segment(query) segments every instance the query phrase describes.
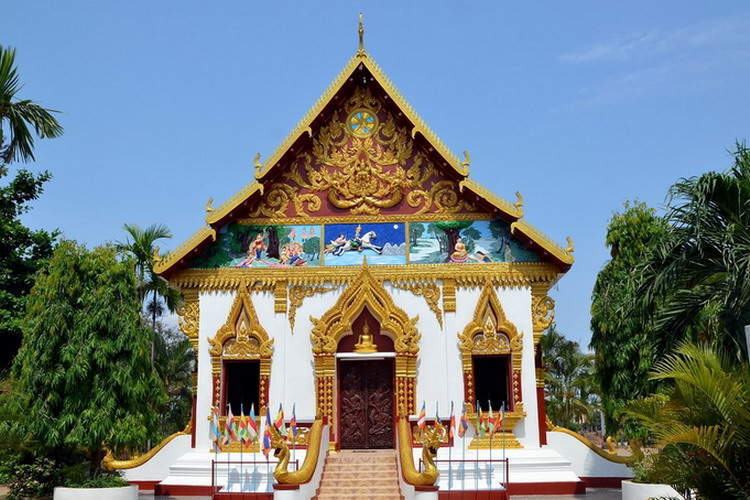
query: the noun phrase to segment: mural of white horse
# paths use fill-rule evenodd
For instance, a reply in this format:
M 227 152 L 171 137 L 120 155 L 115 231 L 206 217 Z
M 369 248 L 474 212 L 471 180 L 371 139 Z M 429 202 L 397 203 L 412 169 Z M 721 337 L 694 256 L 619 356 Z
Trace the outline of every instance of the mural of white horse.
M 334 256 L 339 256 L 348 251 L 362 251 L 366 249 L 372 250 L 379 254 L 382 254 L 382 246 L 374 245 L 373 240 L 377 238 L 375 231 L 368 231 L 362 235 L 359 241 L 353 239 L 348 241 L 342 245 L 338 247 L 332 252 Z

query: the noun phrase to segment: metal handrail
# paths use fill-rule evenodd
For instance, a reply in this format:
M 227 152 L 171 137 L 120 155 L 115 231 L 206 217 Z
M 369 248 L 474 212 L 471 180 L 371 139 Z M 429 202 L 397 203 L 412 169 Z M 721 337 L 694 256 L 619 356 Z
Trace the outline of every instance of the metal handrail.
M 269 467 L 278 463 L 278 460 L 235 460 L 215 460 L 211 459 L 211 488 L 212 496 L 217 493 L 216 484 L 216 469 L 218 465 L 229 465 L 233 464 L 248 465 L 265 465 Z M 299 469 L 299 459 L 289 460 L 289 465 L 293 465 L 295 471 Z

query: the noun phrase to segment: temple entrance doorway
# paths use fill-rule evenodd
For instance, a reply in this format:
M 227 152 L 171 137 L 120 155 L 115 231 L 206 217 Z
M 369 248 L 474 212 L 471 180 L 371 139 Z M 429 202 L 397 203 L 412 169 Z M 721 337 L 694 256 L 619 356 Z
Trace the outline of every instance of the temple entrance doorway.
M 339 441 L 341 449 L 378 449 L 394 447 L 394 366 L 393 359 L 370 359 L 366 360 L 342 359 L 338 361 L 339 387 Z

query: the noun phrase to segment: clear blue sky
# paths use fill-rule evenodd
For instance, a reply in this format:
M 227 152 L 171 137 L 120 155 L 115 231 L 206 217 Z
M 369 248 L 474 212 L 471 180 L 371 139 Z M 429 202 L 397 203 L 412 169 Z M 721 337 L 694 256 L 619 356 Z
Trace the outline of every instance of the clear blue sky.
M 122 223 L 165 223 L 176 237 L 162 248 L 173 248 L 203 224 L 205 202 L 210 195 L 219 204 L 251 179 L 254 152 L 270 154 L 356 50 L 356 13 L 365 13 L 367 48 L 426 121 L 454 151 L 470 150 L 473 161 L 471 176 L 509 200 L 517 189 L 525 195 L 527 219 L 562 245 L 567 234 L 576 239 L 576 264 L 555 290 L 558 326 L 570 337 L 588 344 L 590 295 L 595 276 L 608 257 L 603 241 L 608 218 L 630 198 L 661 207 L 667 187 L 678 178 L 729 166 L 728 150 L 736 139 L 747 138 L 750 85 L 750 4 L 743 1 L 709 2 L 660 1 L 602 2 L 403 2 L 94 1 L 7 1 L 0 17 L 0 44 L 16 46 L 24 87 L 22 94 L 63 112 L 60 118 L 67 132 L 61 139 L 39 142 L 36 169 L 49 169 L 55 176 L 27 220 L 33 227 L 60 228 L 66 236 L 94 245 L 123 238 Z

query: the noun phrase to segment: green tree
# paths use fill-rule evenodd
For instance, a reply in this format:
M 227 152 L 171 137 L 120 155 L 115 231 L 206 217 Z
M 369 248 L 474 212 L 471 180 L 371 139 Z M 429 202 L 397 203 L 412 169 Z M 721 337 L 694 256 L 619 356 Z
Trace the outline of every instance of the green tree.
M 416 248 L 418 239 L 424 234 L 425 230 L 425 225 L 421 223 L 409 223 L 410 235 L 410 245 Z
M 624 413 L 642 423 L 655 441 L 657 453 L 648 455 L 640 466 L 642 478 L 647 481 L 671 484 L 679 491 L 696 491 L 700 499 L 750 499 L 750 370 L 747 364 L 737 364 L 734 355 L 726 356 L 713 348 L 691 344 L 683 344 L 655 365 L 651 379 L 667 382 L 664 391 L 650 397 L 633 401 Z
M 158 240 L 172 237 L 171 233 L 165 225 L 154 224 L 143 229 L 133 224 L 125 224 L 124 228 L 129 236 L 125 243 L 120 243 L 116 246 L 120 251 L 131 256 L 137 278 L 136 290 L 142 307 L 147 306 L 150 313 L 152 322 L 152 336 L 151 358 L 153 363 L 155 355 L 155 348 L 156 322 L 159 315 L 159 303 L 163 302 L 170 312 L 175 312 L 181 301 L 181 295 L 179 291 L 155 273 L 153 268 L 156 260 L 159 256 L 159 248 L 155 245 Z M 149 299 L 149 305 L 145 302 Z
M 599 397 L 597 393 L 592 375 L 593 369 L 593 356 L 581 352 L 579 344 L 564 337 L 553 324 L 540 342 L 544 360 L 545 374 L 546 412 L 553 423 L 567 428 L 578 429 L 580 425 L 591 421 L 598 406 Z
M 435 223 L 435 227 L 443 232 L 447 239 L 447 248 L 444 250 L 450 253 L 454 251 L 455 246 L 459 237 L 460 231 L 465 229 L 471 226 L 472 221 L 441 221 Z
M 607 429 L 613 432 L 621 428 L 616 414 L 629 400 L 647 395 L 653 391 L 655 384 L 649 381 L 648 374 L 658 355 L 657 342 L 647 331 L 638 307 L 639 288 L 644 280 L 642 270 L 644 261 L 664 236 L 668 228 L 666 222 L 644 203 L 625 203 L 624 211 L 613 215 L 608 227 L 606 244 L 610 249 L 611 259 L 598 274 L 592 295 L 591 318 L 592 339 L 590 345 L 595 351 L 595 376 L 601 389 L 602 403 L 607 422 Z M 627 432 L 631 435 L 638 432 L 638 428 L 627 428 Z
M 306 239 L 303 245 L 303 250 L 305 254 L 310 256 L 310 259 L 315 259 L 320 252 L 320 238 L 317 236 L 313 236 L 313 237 Z
M 63 129 L 52 114 L 57 111 L 44 108 L 28 99 L 20 99 L 16 96 L 22 87 L 15 63 L 15 49 L 0 46 L 0 164 L 7 164 L 13 161 L 21 161 L 26 162 L 34 159 L 34 138 L 30 128 L 34 129 L 36 135 L 42 138 L 53 138 L 62 135 Z
M 114 247 L 100 247 L 90 251 L 72 241 L 63 241 L 57 248 L 45 269 L 41 271 L 27 300 L 23 342 L 13 366 L 13 373 L 17 381 L 18 394 L 26 414 L 21 424 L 26 435 L 50 450 L 65 448 L 84 450 L 89 458 L 92 475 L 100 464 L 104 447 L 119 450 L 140 446 L 155 433 L 158 421 L 157 411 L 164 398 L 163 389 L 149 362 L 149 334 L 140 322 L 140 305 L 133 262 L 128 259 L 120 261 Z
M 657 339 L 660 352 L 667 353 L 685 339 L 717 342 L 727 353 L 734 353 L 737 360 L 747 360 L 744 326 L 750 323 L 750 149 L 742 144 L 737 144 L 732 167 L 726 172 L 709 172 L 697 177 L 682 179 L 671 188 L 666 219 L 669 224 L 667 235 L 652 254 L 645 267 L 643 285 L 640 291 L 642 316 L 649 326 L 652 336 Z
M 34 231 L 22 224 L 20 217 L 30 210 L 29 203 L 35 200 L 42 194 L 44 184 L 51 178 L 49 173 L 34 174 L 27 169 L 20 169 L 8 184 L 0 187 L 0 286 L 0 340 L 4 347 L 0 353 L 0 374 L 8 368 L 21 342 L 21 320 L 25 306 L 25 299 L 33 283 L 33 276 L 51 254 L 58 233 L 41 230 Z M 10 173 L 7 164 L 13 161 L 33 161 L 34 138 L 31 129 L 41 138 L 52 138 L 62 134 L 63 129 L 52 115 L 53 111 L 41 107 L 28 99 L 20 99 L 16 96 L 22 87 L 15 63 L 15 49 L 0 47 L 0 180 Z
M 157 322 L 156 329 L 155 368 L 163 384 L 167 398 L 164 406 L 159 413 L 159 432 L 161 438 L 183 429 L 191 417 L 192 397 L 192 364 L 195 356 L 189 341 L 182 332 L 174 328 L 165 326 L 162 322 Z

